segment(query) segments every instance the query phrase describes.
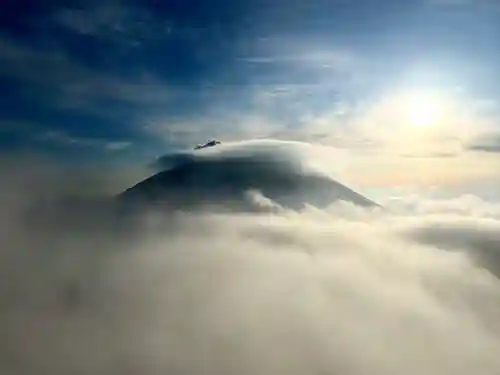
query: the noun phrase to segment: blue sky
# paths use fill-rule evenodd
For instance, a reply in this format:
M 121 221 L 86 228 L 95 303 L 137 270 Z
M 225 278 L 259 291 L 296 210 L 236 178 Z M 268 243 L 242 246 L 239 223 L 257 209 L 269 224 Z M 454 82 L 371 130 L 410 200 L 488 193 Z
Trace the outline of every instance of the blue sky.
M 142 160 L 214 137 L 224 140 L 265 137 L 311 141 L 348 149 L 358 154 L 375 152 L 382 168 L 409 169 L 406 159 L 455 157 L 457 165 L 468 165 L 460 158 L 467 154 L 467 163 L 477 163 L 477 157 L 494 164 L 500 147 L 499 107 L 500 55 L 500 4 L 493 0 L 316 0 L 118 1 L 114 0 L 69 2 L 8 1 L 2 3 L 0 35 L 0 83 L 3 93 L 0 108 L 0 145 L 5 151 L 32 150 L 54 153 L 69 159 L 100 161 L 111 159 Z M 443 167 L 420 167 L 436 176 Z M 388 167 L 387 154 L 402 156 Z M 397 111 L 404 106 L 410 107 L 403 115 Z

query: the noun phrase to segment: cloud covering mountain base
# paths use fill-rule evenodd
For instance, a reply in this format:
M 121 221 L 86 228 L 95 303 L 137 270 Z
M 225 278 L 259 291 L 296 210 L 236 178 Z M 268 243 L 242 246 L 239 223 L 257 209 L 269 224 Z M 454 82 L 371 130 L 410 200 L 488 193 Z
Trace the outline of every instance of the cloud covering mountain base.
M 81 222 L 47 221 L 42 209 L 26 222 L 24 213 L 34 195 L 15 182 L 2 195 L 0 285 L 0 349 L 0 372 L 7 374 L 339 374 L 500 374 L 500 281 L 496 275 L 500 258 L 500 209 L 484 201 L 466 199 L 435 202 L 411 200 L 385 204 L 391 209 L 363 208 L 340 202 L 324 210 L 310 208 L 299 212 L 279 210 L 271 214 L 176 213 L 166 217 L 152 214 L 144 217 L 134 231 L 118 232 L 104 220 L 98 221 L 89 214 Z

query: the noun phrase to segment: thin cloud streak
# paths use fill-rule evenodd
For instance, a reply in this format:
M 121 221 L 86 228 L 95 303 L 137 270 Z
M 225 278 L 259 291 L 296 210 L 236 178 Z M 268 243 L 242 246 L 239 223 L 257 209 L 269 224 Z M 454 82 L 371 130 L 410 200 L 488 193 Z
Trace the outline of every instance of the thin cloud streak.
M 120 151 L 128 148 L 133 144 L 129 141 L 125 141 L 102 139 L 83 137 L 77 137 L 71 136 L 66 133 L 58 131 L 48 131 L 33 137 L 34 141 L 45 143 L 45 142 L 63 146 L 72 147 L 94 148 L 109 151 Z

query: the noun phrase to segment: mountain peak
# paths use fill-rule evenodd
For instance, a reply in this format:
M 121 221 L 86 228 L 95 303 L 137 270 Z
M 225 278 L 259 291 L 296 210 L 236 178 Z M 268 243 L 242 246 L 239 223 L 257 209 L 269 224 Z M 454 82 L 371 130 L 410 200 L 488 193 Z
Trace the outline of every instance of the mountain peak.
M 278 205 L 298 210 L 308 204 L 320 207 L 325 207 L 339 200 L 343 200 L 362 206 L 375 206 L 376 204 L 326 175 L 314 171 L 305 167 L 303 149 L 308 145 L 303 143 L 271 140 L 254 140 L 240 142 L 220 143 L 181 153 L 164 156 L 161 171 L 120 194 L 118 199 L 125 204 L 154 207 L 158 205 L 176 209 L 196 209 L 201 207 L 216 206 L 228 209 L 252 209 L 252 203 L 248 199 L 248 191 L 255 191 Z

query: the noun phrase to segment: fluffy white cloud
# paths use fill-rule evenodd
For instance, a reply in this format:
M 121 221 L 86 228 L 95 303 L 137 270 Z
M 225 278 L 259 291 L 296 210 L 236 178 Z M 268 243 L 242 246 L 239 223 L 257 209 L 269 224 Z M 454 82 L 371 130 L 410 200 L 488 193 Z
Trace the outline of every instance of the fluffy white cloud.
M 75 222 L 75 212 L 31 211 L 31 204 L 46 183 L 44 175 L 24 171 L 4 185 L 0 200 L 2 205 L 0 233 L 0 320 L 4 329 L 0 334 L 0 369 L 2 373 L 101 374 L 139 373 L 144 374 L 305 374 L 316 373 L 383 374 L 495 374 L 500 366 L 500 302 L 500 280 L 495 276 L 499 253 L 490 253 L 489 263 L 482 256 L 485 244 L 493 250 L 500 241 L 498 208 L 472 197 L 447 201 L 431 202 L 403 199 L 403 204 L 389 204 L 387 211 L 367 210 L 342 203 L 324 210 L 310 208 L 302 212 L 280 210 L 272 214 L 177 214 L 166 217 L 145 216 L 141 223 L 122 232 L 98 210 L 89 210 Z M 254 198 L 267 205 L 272 203 L 255 193 Z

